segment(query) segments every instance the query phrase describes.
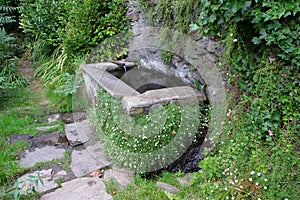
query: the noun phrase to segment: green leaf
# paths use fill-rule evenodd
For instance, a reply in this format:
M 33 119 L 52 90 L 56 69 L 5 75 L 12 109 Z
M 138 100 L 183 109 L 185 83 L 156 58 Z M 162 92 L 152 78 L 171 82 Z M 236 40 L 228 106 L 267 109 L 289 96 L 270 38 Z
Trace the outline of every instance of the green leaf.
M 253 44 L 257 45 L 261 43 L 261 39 L 257 37 L 253 37 L 251 41 L 253 42 Z
M 200 27 L 196 24 L 190 24 L 189 29 L 190 27 L 190 31 L 196 31 L 200 29 Z
M 244 3 L 242 2 L 244 1 L 239 0 L 235 0 L 230 2 L 229 2 L 228 6 L 229 10 L 233 13 L 235 13 L 242 8 Z

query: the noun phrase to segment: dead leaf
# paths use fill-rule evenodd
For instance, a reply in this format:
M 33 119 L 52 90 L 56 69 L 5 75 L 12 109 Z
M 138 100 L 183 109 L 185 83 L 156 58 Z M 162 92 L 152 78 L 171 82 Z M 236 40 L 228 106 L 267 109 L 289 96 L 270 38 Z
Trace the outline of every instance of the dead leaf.
M 93 177 L 97 176 L 101 176 L 104 172 L 104 170 L 103 169 L 100 169 L 96 170 L 90 173 L 89 176 Z

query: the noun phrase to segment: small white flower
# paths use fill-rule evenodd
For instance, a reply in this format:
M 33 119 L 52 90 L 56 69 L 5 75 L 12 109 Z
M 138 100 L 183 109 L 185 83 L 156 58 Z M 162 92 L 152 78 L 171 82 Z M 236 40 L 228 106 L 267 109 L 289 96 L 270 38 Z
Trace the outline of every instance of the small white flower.
M 269 180 L 266 178 L 263 180 L 266 182 Z
M 255 174 L 255 171 L 251 171 L 250 174 L 253 175 Z
M 267 188 L 267 186 L 264 186 L 265 191 Z
M 259 197 L 257 200 L 261 200 Z
M 231 36 L 233 36 L 232 32 L 230 35 Z
M 253 181 L 252 178 L 249 178 L 249 181 L 252 182 Z
M 257 182 L 254 184 L 257 186 L 260 184 Z
M 243 186 L 241 184 L 240 188 L 243 189 Z
M 235 39 L 234 38 L 233 42 L 237 42 L 239 40 Z
M 227 187 L 225 187 L 224 190 L 227 191 Z
M 261 176 L 261 173 L 257 173 L 258 176 Z

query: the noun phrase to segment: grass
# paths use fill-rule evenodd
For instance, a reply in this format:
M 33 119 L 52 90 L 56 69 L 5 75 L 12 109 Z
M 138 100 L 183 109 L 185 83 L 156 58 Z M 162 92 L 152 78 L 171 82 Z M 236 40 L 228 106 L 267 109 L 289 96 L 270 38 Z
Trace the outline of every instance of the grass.
M 138 175 L 134 178 L 131 184 L 127 186 L 124 190 L 120 190 L 116 184 L 112 180 L 106 184 L 107 191 L 113 196 L 114 200 L 137 200 L 141 199 L 146 200 L 158 200 L 156 199 L 168 200 L 172 199 L 177 200 L 182 200 L 201 199 L 201 192 L 195 187 L 191 187 L 187 185 L 181 185 L 177 178 L 184 176 L 185 174 L 180 172 L 176 173 L 163 172 L 161 176 L 151 179 L 146 179 Z M 175 195 L 169 193 L 158 189 L 156 185 L 157 182 L 162 182 L 167 183 L 177 188 L 181 191 Z
M 9 137 L 15 134 L 26 134 L 34 136 L 40 134 L 57 130 L 59 131 L 63 131 L 63 123 L 59 121 L 49 124 L 46 121 L 50 113 L 51 108 L 47 105 L 39 104 L 44 99 L 44 90 L 40 87 L 36 88 L 36 86 L 29 86 L 25 88 L 19 88 L 15 90 L 6 91 L 0 95 L 0 170 L 0 194 L 10 189 L 18 177 L 25 173 L 29 169 L 22 168 L 17 159 L 20 151 L 28 147 L 30 145 L 25 141 L 21 141 L 10 144 Z M 38 163 L 35 167 L 46 166 L 52 163 L 62 162 L 67 169 L 69 169 L 70 157 L 70 152 L 66 152 L 65 159 L 55 160 L 48 163 Z M 60 126 L 44 131 L 40 131 L 36 129 L 36 127 L 53 125 L 57 124 Z M 28 195 L 21 198 L 29 199 L 33 199 L 37 197 L 36 195 Z M 1 196 L 1 199 L 11 199 L 11 196 Z

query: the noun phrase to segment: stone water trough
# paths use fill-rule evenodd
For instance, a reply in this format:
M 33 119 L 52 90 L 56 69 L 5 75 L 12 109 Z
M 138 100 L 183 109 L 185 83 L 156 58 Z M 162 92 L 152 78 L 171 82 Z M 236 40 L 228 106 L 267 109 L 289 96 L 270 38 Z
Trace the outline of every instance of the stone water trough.
M 146 113 L 158 106 L 171 102 L 179 104 L 193 102 L 197 101 L 199 104 L 203 104 L 207 99 L 205 94 L 203 91 L 199 91 L 193 88 L 176 77 L 169 76 L 165 74 L 159 73 L 154 70 L 143 71 L 138 69 L 140 68 L 132 62 L 110 61 L 112 62 L 106 62 L 91 64 L 86 64 L 81 66 L 81 70 L 83 75 L 87 95 L 93 105 L 96 104 L 98 94 L 97 93 L 98 88 L 102 88 L 114 97 L 122 98 L 122 105 L 125 114 L 132 115 Z M 141 92 L 141 87 L 144 90 Z M 117 71 L 121 72 L 116 74 Z

